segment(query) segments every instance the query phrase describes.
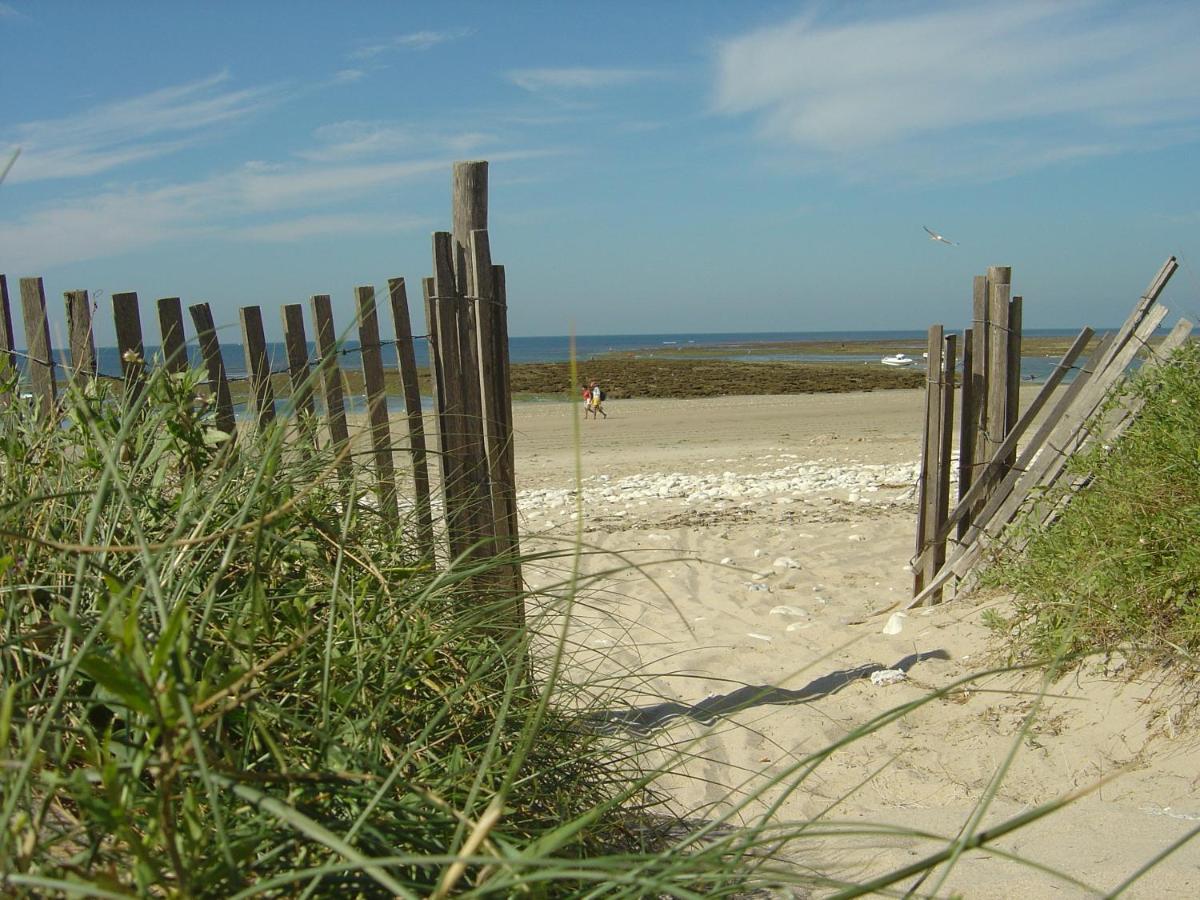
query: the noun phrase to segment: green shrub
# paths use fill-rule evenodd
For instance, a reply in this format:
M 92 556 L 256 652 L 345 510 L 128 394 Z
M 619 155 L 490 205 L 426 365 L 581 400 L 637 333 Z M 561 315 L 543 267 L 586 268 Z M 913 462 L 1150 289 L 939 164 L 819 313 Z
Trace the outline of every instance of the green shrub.
M 308 885 L 325 894 L 404 890 L 423 895 L 436 886 L 481 819 L 493 821 L 476 851 L 495 858 L 535 848 L 541 859 L 571 859 L 631 848 L 627 823 L 638 808 L 654 804 L 635 761 L 617 742 L 589 731 L 548 703 L 539 666 L 528 663 L 527 634 L 506 626 L 512 599 L 480 597 L 478 563 L 432 568 L 403 527 L 389 526 L 365 497 L 349 504 L 329 453 L 300 453 L 280 426 L 227 443 L 192 406 L 197 375 L 157 377 L 134 409 L 101 388 L 73 394 L 63 428 L 42 427 L 23 401 L 0 411 L 0 603 L 0 758 L 0 869 L 11 890 L 87 885 L 89 890 L 226 897 L 247 889 L 290 894 Z M 473 864 L 459 877 L 459 886 L 494 883 L 504 896 L 515 875 Z
M 1184 655 L 1192 659 L 1200 649 L 1200 350 L 1193 344 L 1178 351 L 1166 364 L 1143 370 L 1116 404 L 1135 397 L 1146 400 L 1140 415 L 1111 449 L 1097 443 L 1073 460 L 1058 492 L 1045 498 L 1044 508 L 1056 501 L 1067 483 L 1092 476 L 1056 519 L 1043 528 L 1025 524 L 1032 537 L 1022 557 L 1002 561 L 988 574 L 988 581 L 1016 592 L 1016 613 L 1001 624 L 1013 634 L 1016 651 L 1044 656 L 1125 649 L 1147 658 Z

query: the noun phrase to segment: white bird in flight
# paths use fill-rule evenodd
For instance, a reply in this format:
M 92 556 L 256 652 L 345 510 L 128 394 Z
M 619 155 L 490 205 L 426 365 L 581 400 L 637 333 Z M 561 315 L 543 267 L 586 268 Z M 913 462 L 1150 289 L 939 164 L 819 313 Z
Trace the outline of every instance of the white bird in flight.
M 944 243 L 951 246 L 958 246 L 958 242 L 951 241 L 926 226 L 922 226 L 924 230 L 928 233 L 932 241 Z

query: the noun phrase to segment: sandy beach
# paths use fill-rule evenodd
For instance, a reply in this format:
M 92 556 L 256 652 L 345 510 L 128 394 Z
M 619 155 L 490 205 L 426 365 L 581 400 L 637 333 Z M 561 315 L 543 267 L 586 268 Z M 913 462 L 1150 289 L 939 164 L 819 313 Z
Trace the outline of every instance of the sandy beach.
M 1049 686 L 1049 696 L 1039 703 L 1040 673 L 995 675 L 927 704 L 830 756 L 793 791 L 768 782 L 882 713 L 1004 660 L 1003 648 L 982 622 L 989 609 L 1004 609 L 1005 597 L 972 596 L 898 619 L 899 633 L 883 634 L 887 615 L 851 624 L 908 596 L 915 515 L 913 499 L 922 393 L 904 390 L 852 394 L 608 402 L 606 421 L 575 421 L 580 408 L 561 403 L 522 403 L 515 410 L 518 481 L 525 551 L 567 547 L 581 533 L 583 591 L 571 633 L 573 679 L 628 673 L 627 683 L 643 685 L 645 698 L 627 694 L 612 721 L 654 743 L 684 743 L 691 757 L 669 786 L 680 807 L 710 817 L 739 805 L 748 789 L 767 787 L 739 816 L 747 817 L 778 800 L 777 819 L 899 826 L 951 839 L 967 821 L 1016 742 L 1015 756 L 980 824 L 993 825 L 1045 801 L 1114 778 L 1065 809 L 960 862 L 938 893 L 978 897 L 1086 896 L 1111 889 L 1200 822 L 1200 756 L 1179 697 L 1157 680 L 1126 681 L 1119 660 L 1094 661 Z M 857 837 L 807 841 L 789 851 L 793 860 L 864 879 L 910 863 L 941 845 L 915 837 L 862 833 Z M 1200 850 L 1189 844 L 1137 883 L 1130 896 L 1194 896 L 1200 889 Z M 530 582 L 556 593 L 570 560 L 525 570 Z M 1077 886 L 1005 859 L 1010 852 L 1079 879 Z M 869 673 L 878 667 L 908 670 L 898 683 Z

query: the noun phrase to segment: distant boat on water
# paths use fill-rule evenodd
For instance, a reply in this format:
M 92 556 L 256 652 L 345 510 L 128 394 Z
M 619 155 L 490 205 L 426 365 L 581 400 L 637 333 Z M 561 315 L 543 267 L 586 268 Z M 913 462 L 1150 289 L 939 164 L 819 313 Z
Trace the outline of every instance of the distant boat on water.
M 886 366 L 893 367 L 909 367 L 915 364 L 915 360 L 903 353 L 899 353 L 889 356 L 885 356 L 881 359 L 881 363 Z

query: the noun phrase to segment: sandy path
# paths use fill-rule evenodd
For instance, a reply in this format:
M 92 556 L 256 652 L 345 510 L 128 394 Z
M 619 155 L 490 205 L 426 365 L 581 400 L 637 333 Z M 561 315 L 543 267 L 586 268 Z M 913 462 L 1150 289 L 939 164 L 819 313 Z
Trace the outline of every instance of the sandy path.
M 912 492 L 922 399 L 919 392 L 608 403 L 609 420 L 580 422 L 578 446 L 571 406 L 523 403 L 515 415 L 525 548 L 563 547 L 580 527 L 587 552 L 582 561 L 587 607 L 574 623 L 575 673 L 653 672 L 647 689 L 674 707 L 635 697 L 624 721 L 695 740 L 686 777 L 672 779 L 680 804 L 712 814 L 738 802 L 737 786 L 787 774 L 788 768 L 872 718 L 995 661 L 999 649 L 980 619 L 994 601 L 962 601 L 905 619 L 899 635 L 881 635 L 882 618 L 865 627 L 846 623 L 907 595 L 914 516 Z M 1200 823 L 1199 755 L 1188 737 L 1171 738 L 1185 715 L 1167 690 L 1113 680 L 1097 664 L 1052 686 L 1056 695 L 1038 713 L 983 823 L 992 823 L 1128 766 L 1128 772 L 1063 812 L 1007 839 L 1000 845 L 1105 890 L 1113 887 L 1156 852 Z M 993 676 L 968 694 L 935 701 L 833 755 L 780 802 L 779 818 L 796 820 L 826 813 L 836 820 L 886 822 L 952 836 L 968 817 L 1034 705 L 1037 676 Z M 940 893 L 956 890 L 968 897 L 1087 896 L 1088 892 L 1005 861 L 996 853 L 978 853 L 961 863 Z M 909 836 L 810 841 L 793 854 L 863 878 L 911 862 L 934 847 Z M 912 664 L 907 681 L 882 687 L 859 677 L 829 696 L 761 692 L 775 687 L 794 692 L 820 676 L 873 663 L 890 667 L 911 654 L 937 654 Z M 1192 896 L 1200 892 L 1200 848 L 1189 845 L 1141 882 L 1132 896 Z M 550 591 L 564 574 L 560 566 L 527 574 Z M 645 572 L 609 570 L 624 564 L 612 555 L 647 566 Z M 583 523 L 575 520 L 575 489 L 582 490 Z M 576 458 L 582 458 L 583 481 L 575 482 Z M 777 784 L 762 801 L 787 793 Z

